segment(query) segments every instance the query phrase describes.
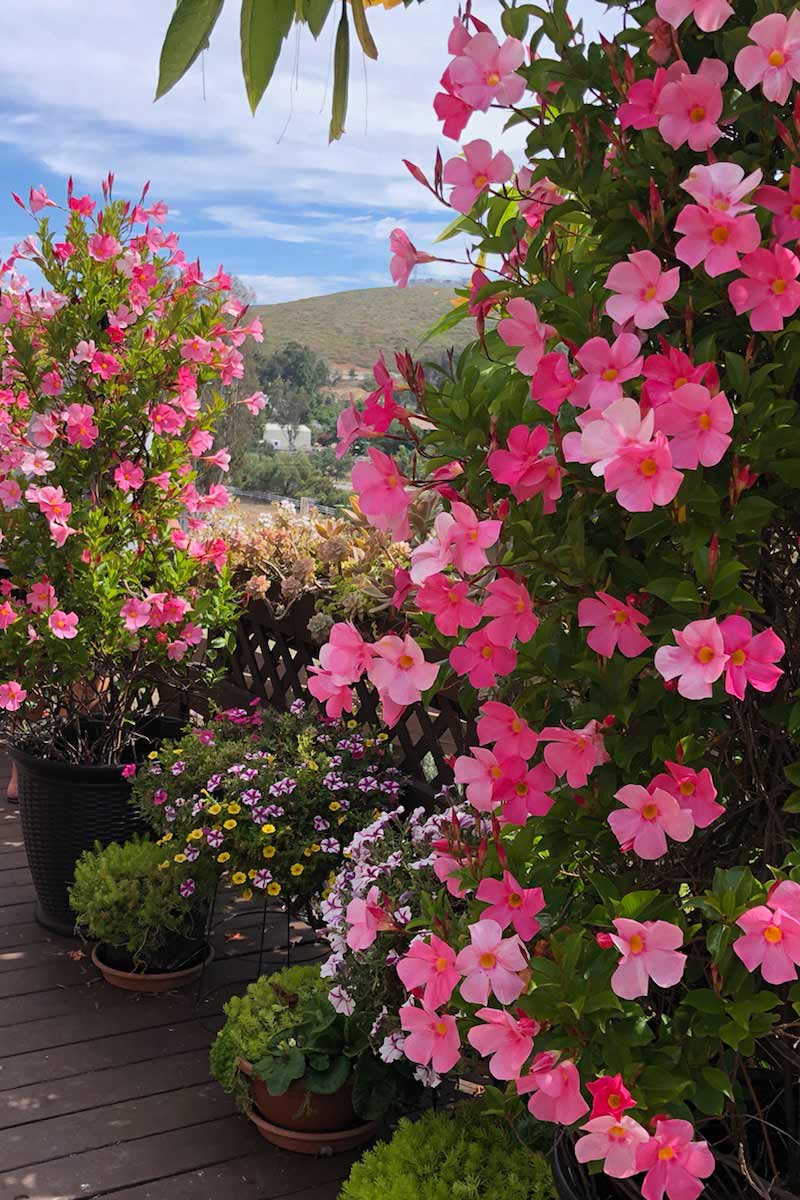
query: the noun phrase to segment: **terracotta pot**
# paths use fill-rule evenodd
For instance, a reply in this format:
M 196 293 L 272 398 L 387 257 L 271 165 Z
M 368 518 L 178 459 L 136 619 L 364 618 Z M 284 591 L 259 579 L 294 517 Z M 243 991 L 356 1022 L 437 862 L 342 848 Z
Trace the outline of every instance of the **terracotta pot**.
M 147 973 L 123 971 L 105 964 L 98 953 L 101 943 L 93 947 L 91 958 L 93 963 L 101 973 L 107 983 L 122 989 L 149 994 L 167 992 L 184 986 L 196 980 L 214 957 L 214 949 L 209 949 L 205 959 L 191 967 L 172 972 L 147 974 Z
M 263 1138 L 276 1147 L 295 1153 L 319 1156 L 326 1156 L 347 1151 L 365 1144 L 377 1135 L 381 1122 L 375 1121 L 362 1124 L 350 1129 L 333 1132 L 300 1132 L 274 1125 L 264 1119 L 255 1109 L 249 1109 L 247 1115 Z

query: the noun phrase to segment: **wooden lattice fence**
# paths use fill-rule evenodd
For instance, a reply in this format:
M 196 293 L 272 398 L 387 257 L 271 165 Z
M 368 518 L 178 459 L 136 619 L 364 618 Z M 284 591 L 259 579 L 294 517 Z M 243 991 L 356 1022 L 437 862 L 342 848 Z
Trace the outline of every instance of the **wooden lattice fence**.
M 222 699 L 227 704 L 244 705 L 257 696 L 282 709 L 287 709 L 295 699 L 311 700 L 306 685 L 308 668 L 318 655 L 319 647 L 308 633 L 308 623 L 314 612 L 315 597 L 309 592 L 278 617 L 269 601 L 252 600 L 239 619 L 236 631 L 236 646 L 230 658 L 227 677 L 222 687 Z M 426 781 L 428 795 L 453 780 L 447 759 L 474 744 L 474 731 L 456 702 L 445 693 L 438 693 L 428 707 L 418 704 L 408 708 L 390 733 L 399 763 L 408 775 L 418 781 Z M 363 679 L 356 686 L 360 716 L 370 724 L 381 726 L 377 691 Z

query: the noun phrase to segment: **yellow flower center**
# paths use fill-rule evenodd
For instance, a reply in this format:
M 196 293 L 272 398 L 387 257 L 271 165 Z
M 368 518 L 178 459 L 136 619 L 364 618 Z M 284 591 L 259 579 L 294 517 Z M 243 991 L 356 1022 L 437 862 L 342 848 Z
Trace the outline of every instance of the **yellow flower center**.
M 607 1103 L 608 1107 L 612 1109 L 616 1109 L 620 1107 L 623 1100 L 618 1092 L 612 1092 L 608 1094 Z
M 632 954 L 640 954 L 644 948 L 644 941 L 640 934 L 633 934 L 630 939 L 629 946 Z
M 495 87 L 499 84 L 501 77 L 498 72 L 492 71 L 486 75 L 485 81 L 489 87 Z
M 790 210 L 790 216 L 795 220 L 800 220 L 800 204 L 794 204 Z
M 607 368 L 602 374 L 602 379 L 607 382 L 611 382 L 617 379 L 619 372 L 614 368 Z
M 685 386 L 688 382 L 687 377 L 680 377 L 675 380 L 674 389 L 677 390 Z
M 447 1026 L 444 1021 L 440 1021 L 435 1024 L 434 1028 L 436 1033 L 440 1036 L 444 1036 L 447 1031 Z
M 654 803 L 647 803 L 641 810 L 641 815 L 643 819 L 650 821 L 654 820 L 658 814 L 658 806 Z
M 410 655 L 404 653 L 400 656 L 399 661 L 399 666 L 403 669 L 408 669 L 413 666 L 414 660 Z
M 485 187 L 489 183 L 488 176 L 484 173 L 480 173 L 475 176 L 473 182 L 475 187 L 481 189 Z
M 694 105 L 688 114 L 692 123 L 698 124 L 704 120 L 706 116 L 706 109 L 700 105 Z
M 514 733 L 519 733 L 521 730 L 521 723 L 518 719 L 514 719 L 511 724 L 511 728 Z
M 651 286 L 644 289 L 643 296 L 646 301 L 651 301 L 655 299 L 657 294 L 657 286 Z
M 768 56 L 768 62 L 772 68 L 779 68 L 785 65 L 786 58 L 783 52 L 775 48 Z
M 647 478 L 650 478 L 656 474 L 658 469 L 655 460 L 649 457 L 642 461 L 640 469 L 642 475 Z
M 782 930 L 778 927 L 770 924 L 764 931 L 764 938 L 770 943 L 775 944 L 781 942 L 783 938 Z
M 735 666 L 742 666 L 746 660 L 746 654 L 741 648 L 734 651 L 731 656 L 731 663 Z
M 515 793 L 520 796 L 525 796 L 528 792 L 528 786 L 525 782 L 521 781 L 515 785 Z
M 771 285 L 771 289 L 774 294 L 779 296 L 784 294 L 788 285 L 786 279 L 775 279 Z
M 619 1124 L 615 1124 L 608 1129 L 608 1136 L 613 1139 L 624 1139 L 626 1135 L 624 1127 Z
M 670 1146 L 662 1146 L 658 1152 L 658 1159 L 664 1161 L 671 1160 L 675 1155 L 674 1149 Z
M 711 237 L 715 244 L 720 245 L 726 244 L 729 239 L 730 233 L 729 229 L 724 226 L 715 226 L 712 232 Z
M 493 652 L 491 645 L 485 645 L 481 651 L 481 656 L 487 659 L 491 659 Z
M 491 767 L 489 772 L 490 776 L 494 779 L 498 779 L 502 777 L 502 769 L 496 765 Z
M 511 892 L 508 896 L 507 900 L 508 906 L 514 909 L 518 908 L 522 905 L 523 899 L 521 894 L 517 892 Z
M 496 958 L 494 954 L 488 952 L 480 955 L 479 962 L 481 968 L 485 970 L 491 970 L 496 965 Z
M 615 610 L 613 617 L 613 621 L 618 624 L 622 624 L 626 623 L 628 619 L 628 613 L 624 610 Z
M 698 425 L 701 430 L 707 431 L 711 428 L 712 422 L 709 413 L 701 413 L 698 419 Z
M 435 968 L 437 972 L 444 972 L 447 968 L 447 960 L 441 956 L 435 960 Z
M 712 661 L 715 655 L 714 649 L 709 646 L 702 646 L 697 653 L 697 659 L 701 664 L 705 665 Z
M 386 481 L 388 486 L 392 488 L 396 487 L 397 483 L 397 477 L 394 473 L 388 476 Z
M 686 779 L 680 783 L 679 788 L 681 795 L 686 796 L 690 796 L 694 794 L 696 786 L 694 780 Z
M 452 605 L 456 605 L 459 601 L 459 596 L 457 591 L 452 590 L 447 593 L 448 602 Z

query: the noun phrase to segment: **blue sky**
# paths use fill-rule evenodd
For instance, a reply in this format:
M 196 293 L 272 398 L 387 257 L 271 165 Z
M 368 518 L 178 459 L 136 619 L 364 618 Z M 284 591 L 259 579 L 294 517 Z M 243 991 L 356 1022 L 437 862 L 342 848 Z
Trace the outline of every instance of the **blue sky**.
M 441 138 L 430 103 L 447 60 L 446 39 L 457 6 L 454 0 L 432 0 L 406 11 L 371 10 L 370 18 L 381 53 L 378 64 L 354 61 L 347 136 L 333 147 L 326 144 L 332 31 L 326 30 L 316 45 L 305 30 L 285 51 L 273 83 L 255 119 L 249 113 L 240 76 L 236 0 L 228 0 L 205 59 L 165 99 L 152 103 L 160 44 L 171 7 L 170 0 L 3 0 L 0 10 L 0 43 L 5 48 L 0 94 L 0 252 L 30 231 L 30 224 L 8 196 L 41 182 L 55 198 L 61 198 L 70 172 L 80 189 L 99 193 L 99 181 L 109 169 L 116 173 L 119 194 L 134 196 L 149 177 L 152 197 L 167 200 L 186 253 L 212 271 L 221 262 L 255 289 L 259 301 L 268 302 L 388 283 L 386 243 L 390 229 L 401 224 L 421 247 L 430 242 L 449 215 L 407 175 L 400 158 L 407 157 L 429 170 L 438 144 L 447 157 L 456 145 Z M 467 133 L 499 142 L 500 123 L 495 114 L 476 115 Z M 598 23 L 605 6 L 590 0 L 574 0 L 570 11 Z M 475 0 L 474 11 L 497 26 L 497 0 Z M 521 134 L 504 137 L 503 146 L 520 162 Z

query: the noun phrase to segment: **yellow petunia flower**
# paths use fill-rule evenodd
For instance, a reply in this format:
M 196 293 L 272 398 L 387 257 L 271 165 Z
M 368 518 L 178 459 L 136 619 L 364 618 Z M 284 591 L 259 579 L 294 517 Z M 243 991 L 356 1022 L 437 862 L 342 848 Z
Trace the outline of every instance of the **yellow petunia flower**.
M 311 771 L 318 771 L 319 767 L 317 763 L 313 760 L 309 760 L 309 761 L 305 763 L 306 768 Z
M 174 856 L 174 863 L 182 863 L 186 861 L 186 855 L 183 853 L 179 853 Z
M 218 815 L 222 810 L 222 806 L 216 802 L 209 806 L 207 810 L 210 815 Z
M 223 828 L 226 830 L 231 830 L 237 827 L 237 822 L 234 818 L 229 818 L 223 822 Z
M 148 755 L 148 760 L 155 761 L 158 757 L 158 751 L 151 751 Z
M 271 859 L 275 855 L 276 851 L 276 847 L 271 845 L 263 846 L 262 854 L 265 859 Z
M 301 875 L 304 871 L 304 867 L 301 863 L 296 863 L 291 866 L 290 871 L 291 875 L 296 877 Z
M 157 844 L 160 845 L 167 843 L 173 839 L 173 832 L 169 831 L 163 835 L 161 839 L 158 840 Z
M 162 871 L 169 868 L 170 864 L 168 860 L 165 860 L 158 864 L 158 869 Z
M 272 823 L 268 823 L 261 826 L 261 831 L 266 835 L 270 835 L 275 832 L 275 827 Z
M 354 719 L 347 720 L 347 729 L 353 729 L 357 728 L 357 723 Z
M 267 884 L 267 893 L 271 896 L 276 896 L 280 894 L 281 890 L 281 885 L 274 881 Z
M 251 888 L 247 887 L 242 890 L 240 894 L 242 899 L 248 901 L 253 898 L 253 892 Z
M 341 803 L 335 800 L 329 804 L 329 810 L 334 812 L 338 811 L 341 807 Z
M 229 814 L 234 815 L 241 813 L 241 808 L 239 804 L 235 802 L 227 804 L 227 810 Z
M 220 863 L 226 863 L 231 857 L 229 852 L 224 851 L 217 856 L 217 861 Z
M 187 836 L 187 840 L 200 840 L 203 836 L 203 830 L 200 828 L 196 828 L 189 832 Z
M 318 853 L 321 851 L 321 847 L 318 843 L 311 844 L 311 851 L 314 853 Z
M 231 880 L 234 885 L 239 885 L 243 884 L 247 882 L 247 877 L 245 873 L 241 871 L 237 871 L 232 875 Z
M 388 740 L 388 734 L 384 732 L 380 732 L 377 736 L 376 740 L 380 741 L 384 741 Z
M 248 870 L 247 874 L 249 879 L 254 879 L 256 874 L 256 869 L 252 868 Z

